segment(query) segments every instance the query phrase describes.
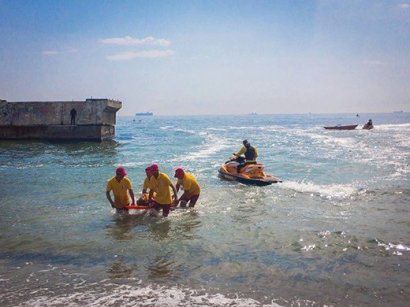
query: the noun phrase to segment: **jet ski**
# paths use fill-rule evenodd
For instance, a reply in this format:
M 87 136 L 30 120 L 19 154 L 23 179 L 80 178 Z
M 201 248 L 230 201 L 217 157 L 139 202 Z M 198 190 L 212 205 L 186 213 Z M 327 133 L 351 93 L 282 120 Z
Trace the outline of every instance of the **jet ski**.
M 253 164 L 249 164 L 240 169 L 239 174 L 237 171 L 237 167 L 239 164 L 244 162 L 244 158 L 240 157 L 238 158 L 232 158 L 224 163 L 219 170 L 219 176 L 225 179 L 240 182 L 244 184 L 261 186 L 272 185 L 270 184 L 281 182 L 278 178 L 268 174 L 265 174 L 264 169 L 264 165 L 260 163 Z

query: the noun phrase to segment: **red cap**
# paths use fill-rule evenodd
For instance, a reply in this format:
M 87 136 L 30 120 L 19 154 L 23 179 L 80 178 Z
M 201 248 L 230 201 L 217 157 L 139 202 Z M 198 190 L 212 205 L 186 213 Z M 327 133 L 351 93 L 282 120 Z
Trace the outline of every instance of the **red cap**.
M 125 169 L 123 167 L 119 167 L 116 169 L 116 173 L 122 176 L 126 176 L 127 175 Z
M 183 173 L 184 175 L 184 171 L 183 168 L 180 167 L 175 170 L 175 174 L 174 177 L 180 177 Z
M 153 172 L 160 170 L 159 169 L 158 165 L 154 163 L 154 165 L 153 163 L 150 167 Z

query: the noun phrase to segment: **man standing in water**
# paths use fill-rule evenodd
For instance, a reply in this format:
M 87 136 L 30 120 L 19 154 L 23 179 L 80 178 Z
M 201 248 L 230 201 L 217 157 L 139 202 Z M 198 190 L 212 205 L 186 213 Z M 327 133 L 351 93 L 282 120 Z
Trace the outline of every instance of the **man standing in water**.
M 116 170 L 116 175 L 110 179 L 107 183 L 106 190 L 106 196 L 111 205 L 112 208 L 116 208 L 117 213 L 129 211 L 125 207 L 129 205 L 135 205 L 135 199 L 132 184 L 130 180 L 125 176 L 127 175 L 125 169 L 122 167 L 118 167 Z M 110 191 L 113 191 L 114 197 L 114 202 L 112 199 Z
M 195 177 L 191 174 L 184 171 L 183 168 L 177 168 L 174 177 L 177 178 L 176 191 L 178 192 L 180 187 L 183 187 L 184 192 L 179 199 L 180 200 L 176 199 L 176 206 L 180 201 L 180 207 L 185 208 L 189 201 L 189 207 L 194 207 L 199 197 L 200 193 L 200 187 L 198 182 Z
M 174 185 L 170 179 L 165 173 L 159 172 L 159 168 L 157 164 L 152 164 L 150 168 L 152 169 L 153 175 L 151 179 L 154 189 L 150 190 L 149 197 L 150 201 L 152 198 L 154 190 L 156 193 L 155 200 L 151 201 L 151 205 L 154 210 L 158 212 L 162 209 L 163 213 L 163 217 L 168 216 L 172 203 L 170 188 L 171 188 L 173 192 L 174 200 L 178 199 L 177 197 L 177 193 L 176 189 Z

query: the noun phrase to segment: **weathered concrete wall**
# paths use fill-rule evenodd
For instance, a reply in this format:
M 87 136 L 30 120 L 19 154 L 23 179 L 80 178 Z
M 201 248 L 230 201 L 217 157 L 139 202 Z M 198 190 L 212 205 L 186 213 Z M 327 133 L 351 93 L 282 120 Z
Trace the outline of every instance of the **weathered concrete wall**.
M 0 126 L 5 125 L 21 126 L 34 125 L 70 125 L 71 118 L 69 113 L 73 108 L 77 111 L 76 120 L 76 125 L 89 125 L 93 124 L 106 125 L 116 125 L 116 113 L 122 106 L 122 102 L 105 99 L 88 99 L 85 101 L 72 101 L 50 102 L 14 102 L 0 101 Z
M 34 126 L 0 126 L 0 139 L 36 139 L 59 140 L 82 140 L 99 141 L 111 138 L 115 135 L 115 127 L 108 125 L 36 125 Z
M 121 101 L 105 99 L 87 99 L 84 101 L 65 101 L 43 102 L 8 102 L 4 100 L 0 100 L 0 138 L 5 139 L 39 138 L 54 139 L 103 139 L 115 136 L 116 112 L 123 106 Z M 71 125 L 71 117 L 70 112 L 73 108 L 77 111 L 75 125 Z

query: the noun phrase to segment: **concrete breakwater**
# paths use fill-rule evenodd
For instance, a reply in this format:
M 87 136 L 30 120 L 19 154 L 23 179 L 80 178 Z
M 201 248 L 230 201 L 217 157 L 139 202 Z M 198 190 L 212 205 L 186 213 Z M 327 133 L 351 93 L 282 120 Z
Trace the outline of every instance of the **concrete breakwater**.
M 104 98 L 102 99 L 87 99 L 84 101 L 43 101 L 21 102 L 9 102 L 5 100 L 0 100 L 0 139 L 39 139 L 62 140 L 99 140 L 115 137 L 116 112 L 121 108 L 123 102 Z

